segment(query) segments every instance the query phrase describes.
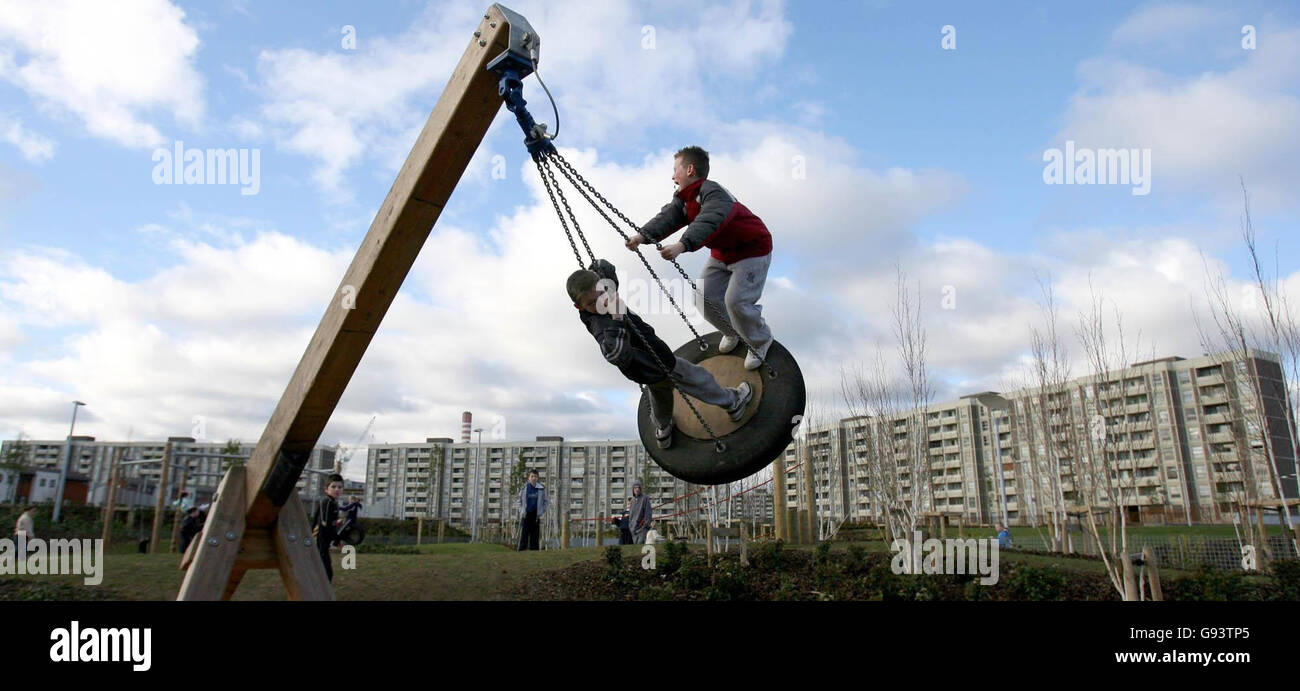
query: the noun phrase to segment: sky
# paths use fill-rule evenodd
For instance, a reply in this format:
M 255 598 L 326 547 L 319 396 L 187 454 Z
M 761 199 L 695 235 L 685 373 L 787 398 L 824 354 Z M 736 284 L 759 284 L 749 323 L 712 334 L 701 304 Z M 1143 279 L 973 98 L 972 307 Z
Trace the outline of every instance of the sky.
M 1285 290 L 1299 288 L 1300 8 L 1288 2 L 1176 3 L 625 1 L 557 2 L 517 0 L 507 5 L 527 18 L 542 38 L 539 68 L 560 112 L 558 147 L 588 180 L 632 219 L 643 223 L 671 198 L 672 152 L 691 143 L 711 152 L 711 175 L 766 222 L 775 242 L 762 306 L 776 338 L 796 355 L 817 410 L 836 415 L 842 373 L 860 363 L 898 357 L 890 320 L 899 270 L 920 299 L 936 402 L 1025 382 L 1031 328 L 1042 325 L 1042 284 L 1051 285 L 1073 373 L 1088 369 L 1072 327 L 1097 293 L 1133 333 L 1134 351 L 1153 357 L 1202 354 L 1192 310 L 1205 308 L 1207 269 L 1250 314 L 1248 261 L 1240 239 L 1244 185 L 1267 269 Z M 75 432 L 113 440 L 191 437 L 256 441 L 385 195 L 488 5 L 482 2 L 89 2 L 0 0 L 0 438 L 60 439 L 67 433 L 73 400 L 84 401 Z M 472 411 L 486 438 L 516 440 L 554 434 L 574 439 L 635 439 L 638 390 L 603 360 L 561 288 L 575 262 L 511 115 L 502 108 L 428 239 L 321 438 L 321 444 L 398 443 L 459 434 L 461 411 Z M 1132 178 L 1099 184 L 1051 175 L 1052 151 L 1132 152 Z M 647 274 L 598 215 L 578 212 L 594 251 L 618 264 L 625 291 L 646 285 Z M 168 179 L 170 156 L 234 149 L 245 179 Z M 660 304 L 641 312 L 674 347 L 690 337 L 682 322 Z M 534 116 L 556 128 L 551 105 L 534 77 L 524 88 Z M 695 251 L 680 261 L 695 276 L 707 257 Z M 674 276 L 671 265 L 648 255 L 660 275 Z

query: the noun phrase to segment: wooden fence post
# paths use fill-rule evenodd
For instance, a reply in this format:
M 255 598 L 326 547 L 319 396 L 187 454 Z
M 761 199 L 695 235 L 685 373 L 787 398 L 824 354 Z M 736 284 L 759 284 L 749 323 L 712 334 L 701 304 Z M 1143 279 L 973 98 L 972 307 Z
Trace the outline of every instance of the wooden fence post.
M 1144 546 L 1143 551 L 1143 556 L 1144 562 L 1148 570 L 1148 578 L 1153 601 L 1163 601 L 1162 590 L 1159 575 L 1159 567 L 1153 551 L 1150 546 Z

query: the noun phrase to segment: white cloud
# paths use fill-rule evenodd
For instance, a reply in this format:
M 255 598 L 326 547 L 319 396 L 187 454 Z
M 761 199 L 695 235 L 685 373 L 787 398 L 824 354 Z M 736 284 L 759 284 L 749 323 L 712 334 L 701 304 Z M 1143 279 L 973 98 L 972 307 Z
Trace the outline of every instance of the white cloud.
M 1153 66 L 1155 56 L 1140 50 L 1122 57 L 1113 50 L 1079 64 L 1079 84 L 1051 146 L 1073 139 L 1081 147 L 1151 149 L 1153 195 L 1169 190 L 1214 199 L 1230 209 L 1239 201 L 1238 175 L 1244 177 L 1261 209 L 1295 207 L 1293 190 L 1300 184 L 1300 168 L 1293 163 L 1300 155 L 1300 88 L 1300 28 L 1261 24 L 1257 50 L 1237 50 L 1228 57 L 1218 56 L 1215 68 L 1188 75 L 1173 74 Z M 1218 12 L 1184 7 L 1160 7 L 1137 13 L 1114 33 L 1117 44 L 1142 48 L 1140 39 L 1198 49 L 1204 42 L 1204 28 L 1227 21 Z
M 138 0 L 110 3 L 47 0 L 39 3 L 5 2 L 0 10 L 0 77 L 24 89 L 38 105 L 78 116 L 91 134 L 131 147 L 157 146 L 165 139 L 153 120 L 158 111 L 168 112 L 174 119 L 193 126 L 203 114 L 202 80 L 193 63 L 200 42 L 194 30 L 186 24 L 184 12 L 166 0 Z
M 27 130 L 18 118 L 10 118 L 0 115 L 0 139 L 16 147 L 27 161 L 38 163 L 51 159 L 54 155 L 55 145 L 53 141 L 38 133 Z
M 1235 43 L 1241 23 L 1231 26 L 1232 16 L 1229 12 L 1212 7 L 1174 4 L 1170 5 L 1151 5 L 1134 12 L 1111 34 L 1112 42 L 1118 45 L 1148 46 L 1168 43 L 1185 45 L 1191 35 L 1201 35 L 1217 28 L 1226 28 L 1225 36 Z
M 736 2 L 700 10 L 684 5 L 696 15 L 672 25 L 655 25 L 654 48 L 646 50 L 643 43 L 646 7 L 630 2 L 587 3 L 523 2 L 513 8 L 528 18 L 543 40 L 539 68 L 560 105 L 563 140 L 598 146 L 614 138 L 625 139 L 631 127 L 642 131 L 657 124 L 681 125 L 685 111 L 692 114 L 686 126 L 704 128 L 715 124 L 708 114 L 722 97 L 709 88 L 740 88 L 759 79 L 757 68 L 781 54 L 792 27 L 782 16 L 781 3 Z M 477 6 L 439 3 L 419 16 L 408 31 L 393 37 L 370 34 L 359 24 L 356 51 L 264 50 L 259 56 L 257 73 L 263 98 L 262 116 L 283 147 L 318 160 L 313 180 L 327 192 L 339 192 L 346 171 L 368 156 L 396 171 L 482 17 Z M 531 79 L 528 94 L 535 115 L 555 127 L 544 95 Z M 513 120 L 503 108 L 496 126 L 514 128 Z

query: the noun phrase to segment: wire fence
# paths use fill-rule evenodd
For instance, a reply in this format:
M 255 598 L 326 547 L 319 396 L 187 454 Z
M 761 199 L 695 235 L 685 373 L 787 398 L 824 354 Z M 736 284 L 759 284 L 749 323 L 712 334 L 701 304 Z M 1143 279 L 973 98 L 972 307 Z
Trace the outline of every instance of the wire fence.
M 1292 538 L 1279 535 L 1268 536 L 1264 555 L 1256 554 L 1250 544 L 1232 537 L 1211 537 L 1190 535 L 1164 536 L 1128 536 L 1128 553 L 1136 555 L 1142 553 L 1144 547 L 1150 547 L 1160 568 L 1195 570 L 1202 567 L 1223 570 L 1244 570 L 1249 563 L 1259 565 L 1265 558 L 1286 560 L 1298 558 Z M 1053 552 L 1050 538 L 1032 534 L 1024 534 L 1023 529 L 1013 537 L 1013 549 L 1031 552 L 1049 553 Z M 1073 554 L 1086 557 L 1100 558 L 1095 541 L 1086 533 L 1073 532 L 1069 535 Z

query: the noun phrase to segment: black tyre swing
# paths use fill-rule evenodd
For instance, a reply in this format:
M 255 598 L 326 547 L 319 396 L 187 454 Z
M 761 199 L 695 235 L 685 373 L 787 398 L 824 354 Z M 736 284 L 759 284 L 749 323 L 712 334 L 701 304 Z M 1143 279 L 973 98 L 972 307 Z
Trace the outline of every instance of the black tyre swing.
M 703 337 L 708 347 L 702 351 L 694 340 L 680 347 L 674 354 L 712 371 L 722 386 L 733 387 L 748 380 L 755 394 L 748 413 L 734 424 L 723 410 L 712 406 L 699 406 L 699 413 L 710 421 L 717 438 L 711 437 L 693 417 L 677 390 L 674 411 L 676 433 L 669 449 L 659 449 L 650 408 L 648 392 L 643 392 L 638 410 L 638 431 L 643 444 L 656 463 L 674 476 L 690 483 L 708 485 L 728 483 L 753 475 L 785 452 L 803 417 L 806 395 L 803 377 L 795 359 L 779 342 L 773 341 L 764 360 L 768 365 L 752 372 L 742 367 L 747 348 L 742 344 L 728 354 L 720 354 L 717 348 L 723 334 L 715 332 Z
M 795 359 L 783 345 L 773 340 L 758 370 L 745 370 L 742 364 L 750 346 L 742 340 L 732 352 L 723 355 L 717 351 L 722 334 L 715 332 L 703 336 L 696 330 L 639 249 L 635 253 L 695 337 L 675 351 L 675 355 L 710 370 L 720 385 L 732 388 L 748 380 L 754 395 L 743 418 L 734 423 L 723 409 L 707 405 L 684 395 L 674 381 L 674 418 L 676 430 L 672 444 L 666 449 L 659 448 L 650 411 L 649 392 L 643 388 L 637 416 L 639 436 L 650 457 L 670 475 L 694 484 L 713 485 L 733 482 L 757 473 L 786 451 L 803 417 L 806 395 L 803 377 Z M 640 227 L 610 203 L 556 150 L 544 126 L 533 121 L 522 95 L 522 78 L 535 71 L 536 44 L 529 49 L 511 50 L 488 67 L 500 74 L 499 91 L 508 109 L 514 113 L 526 137 L 525 142 L 580 267 L 596 269 L 599 265 L 553 172 L 557 169 L 625 241 L 630 237 L 610 215 L 614 214 L 635 233 Z M 675 258 L 670 262 L 698 295 L 699 289 Z M 585 263 L 574 239 L 576 232 L 590 261 Z M 672 370 L 671 363 L 658 362 L 666 377 Z M 634 336 L 644 344 L 645 339 L 633 325 Z M 706 302 L 703 307 L 720 310 L 719 306 Z

